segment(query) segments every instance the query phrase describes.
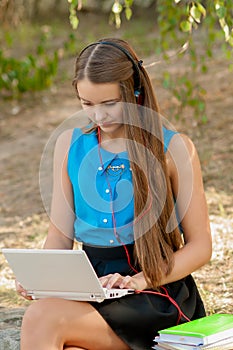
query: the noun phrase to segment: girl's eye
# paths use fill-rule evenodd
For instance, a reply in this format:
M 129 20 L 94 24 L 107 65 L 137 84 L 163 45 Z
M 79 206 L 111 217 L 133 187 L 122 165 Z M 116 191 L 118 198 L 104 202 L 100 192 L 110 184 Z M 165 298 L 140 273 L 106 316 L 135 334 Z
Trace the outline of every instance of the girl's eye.
M 98 105 L 101 106 L 101 105 L 107 107 L 111 107 L 116 106 L 116 104 L 120 101 L 111 101 L 113 102 L 108 102 Z M 81 101 L 82 106 L 91 107 L 89 106 L 94 106 L 91 102 Z
M 114 106 L 118 103 L 118 101 L 114 101 L 112 102 L 108 102 L 104 104 L 104 105 L 108 107 L 109 105 L 109 107 Z

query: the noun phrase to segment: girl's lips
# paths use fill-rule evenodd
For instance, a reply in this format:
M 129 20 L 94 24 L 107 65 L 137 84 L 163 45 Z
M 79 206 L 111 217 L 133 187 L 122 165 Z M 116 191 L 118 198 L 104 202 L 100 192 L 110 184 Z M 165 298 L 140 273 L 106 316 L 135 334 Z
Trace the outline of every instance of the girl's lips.
M 112 125 L 112 123 L 108 122 L 103 122 L 105 123 L 100 123 L 99 126 L 104 127 L 108 127 Z

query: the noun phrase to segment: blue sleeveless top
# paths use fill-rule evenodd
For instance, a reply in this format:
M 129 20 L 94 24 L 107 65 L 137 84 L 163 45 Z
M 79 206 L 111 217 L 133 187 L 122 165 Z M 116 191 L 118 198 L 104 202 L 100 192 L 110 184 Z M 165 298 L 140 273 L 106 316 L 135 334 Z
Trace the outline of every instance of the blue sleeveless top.
M 133 229 L 134 209 L 134 202 L 132 176 L 127 152 L 112 153 L 102 148 L 98 149 L 98 142 L 95 130 L 89 134 L 85 134 L 79 129 L 74 129 L 71 143 L 68 155 L 68 162 L 67 169 L 73 190 L 75 217 L 74 228 L 75 238 L 80 242 L 92 245 L 101 246 L 118 246 L 122 244 L 116 240 L 114 233 L 114 219 L 116 229 L 122 243 L 127 244 L 133 243 L 134 239 Z M 164 144 L 164 151 L 166 152 L 171 139 L 176 132 L 163 128 Z M 114 218 L 112 214 L 112 207 L 114 211 Z M 102 163 L 101 162 L 99 152 L 101 153 Z

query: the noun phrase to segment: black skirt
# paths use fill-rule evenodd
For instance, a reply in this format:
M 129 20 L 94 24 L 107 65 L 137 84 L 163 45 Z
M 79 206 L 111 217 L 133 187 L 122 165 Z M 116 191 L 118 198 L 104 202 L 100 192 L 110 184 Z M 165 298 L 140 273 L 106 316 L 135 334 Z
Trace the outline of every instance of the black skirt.
M 93 302 L 92 304 L 98 311 L 117 335 L 133 350 L 149 350 L 154 344 L 153 340 L 160 330 L 177 324 L 177 322 L 182 323 L 187 321 L 184 315 L 191 320 L 205 316 L 205 309 L 194 280 L 192 276 L 190 275 L 180 280 L 168 284 L 160 288 L 161 295 L 150 294 L 151 290 L 148 290 L 149 293 L 132 294 L 118 299 L 106 300 L 101 303 L 97 303 Z M 117 272 L 123 275 L 133 275 L 134 273 L 128 264 L 125 251 L 123 247 L 107 248 L 97 248 L 83 245 L 83 248 L 86 252 L 98 276 L 103 276 L 108 274 Z M 131 265 L 133 262 L 133 245 L 126 245 L 131 259 Z M 178 308 L 183 312 L 179 314 Z M 168 292 L 169 298 L 165 295 Z M 134 266 L 137 270 L 139 266 Z M 176 303 L 176 307 L 172 301 Z

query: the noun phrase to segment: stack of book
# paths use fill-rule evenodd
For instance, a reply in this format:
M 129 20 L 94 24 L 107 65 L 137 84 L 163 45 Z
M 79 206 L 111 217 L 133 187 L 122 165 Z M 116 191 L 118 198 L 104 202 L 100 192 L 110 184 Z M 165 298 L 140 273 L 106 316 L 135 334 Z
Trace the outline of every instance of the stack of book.
M 179 325 L 159 331 L 159 335 L 154 340 L 155 344 L 152 349 L 161 350 L 200 350 L 233 350 L 233 314 L 215 314 L 204 317 Z

